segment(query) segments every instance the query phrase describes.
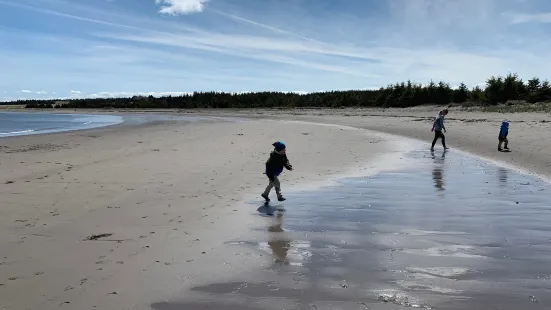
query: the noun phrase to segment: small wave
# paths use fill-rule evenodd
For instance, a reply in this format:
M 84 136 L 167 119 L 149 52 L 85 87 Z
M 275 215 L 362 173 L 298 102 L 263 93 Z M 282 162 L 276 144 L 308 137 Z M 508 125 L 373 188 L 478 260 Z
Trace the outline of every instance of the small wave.
M 0 135 L 4 136 L 8 135 L 12 135 L 25 134 L 34 132 L 36 130 L 28 129 L 30 130 L 17 131 L 5 133 L 0 133 Z

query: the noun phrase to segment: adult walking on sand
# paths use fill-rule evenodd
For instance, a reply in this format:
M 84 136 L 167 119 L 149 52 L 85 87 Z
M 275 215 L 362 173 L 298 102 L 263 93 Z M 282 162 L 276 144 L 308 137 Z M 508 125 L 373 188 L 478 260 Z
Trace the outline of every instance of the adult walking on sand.
M 434 147 L 438 139 L 441 138 L 444 149 L 446 150 L 449 148 L 446 146 L 444 132 L 445 134 L 446 130 L 444 123 L 444 118 L 448 113 L 448 109 L 443 109 L 445 110 L 440 111 L 438 116 L 434 121 L 432 130 L 434 133 L 434 137 L 431 148 L 431 151 L 434 151 Z

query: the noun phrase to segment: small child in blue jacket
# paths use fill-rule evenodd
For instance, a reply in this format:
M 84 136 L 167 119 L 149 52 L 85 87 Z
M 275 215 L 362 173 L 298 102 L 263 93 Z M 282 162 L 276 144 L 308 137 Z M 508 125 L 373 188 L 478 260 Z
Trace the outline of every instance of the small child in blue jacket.
M 498 151 L 503 151 L 503 149 L 508 150 L 509 150 L 508 145 L 508 139 L 507 139 L 509 128 L 509 122 L 506 120 L 504 120 L 501 125 L 501 126 L 498 138 L 499 142 L 498 147 Z M 502 145 L 504 142 L 504 147 L 502 150 Z
M 270 201 L 269 196 L 271 189 L 275 187 L 276 193 L 279 201 L 286 201 L 281 192 L 280 183 L 278 177 L 280 175 L 284 168 L 291 171 L 293 170 L 292 166 L 289 162 L 287 158 L 286 151 L 286 145 L 282 142 L 278 141 L 273 143 L 274 149 L 271 153 L 269 158 L 265 165 L 266 167 L 265 173 L 269 180 L 269 184 L 261 196 L 268 202 Z

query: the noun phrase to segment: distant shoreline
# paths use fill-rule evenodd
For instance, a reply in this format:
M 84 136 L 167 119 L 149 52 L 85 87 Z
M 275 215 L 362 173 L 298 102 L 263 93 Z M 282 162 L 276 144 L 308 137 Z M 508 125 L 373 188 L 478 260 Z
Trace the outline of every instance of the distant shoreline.
M 365 107 L 361 106 L 339 107 L 325 107 L 321 106 L 317 107 L 313 106 L 309 107 L 246 107 L 224 108 L 54 108 L 26 108 L 25 105 L 0 105 L 0 112 L 27 112 L 31 113 L 35 112 L 67 114 L 80 113 L 99 113 L 103 114 L 112 113 L 173 113 L 177 114 L 184 113 L 219 113 L 224 111 L 229 112 L 271 111 L 292 111 L 349 110 L 382 111 L 407 111 L 414 110 L 423 111 L 440 110 L 446 108 L 464 112 L 482 112 L 501 113 L 505 114 L 512 113 L 551 113 L 551 102 L 531 103 L 523 101 L 505 104 L 489 105 L 485 105 L 473 103 L 440 105 L 436 104 L 425 104 L 412 107 Z

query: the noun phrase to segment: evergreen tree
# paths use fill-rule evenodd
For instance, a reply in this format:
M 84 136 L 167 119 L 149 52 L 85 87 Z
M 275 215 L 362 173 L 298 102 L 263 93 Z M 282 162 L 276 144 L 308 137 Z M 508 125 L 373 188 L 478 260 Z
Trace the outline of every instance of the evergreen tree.
M 463 103 L 468 100 L 469 94 L 469 90 L 467 86 L 463 83 L 461 83 L 458 88 L 458 89 L 454 91 L 453 96 L 453 101 L 456 103 Z

